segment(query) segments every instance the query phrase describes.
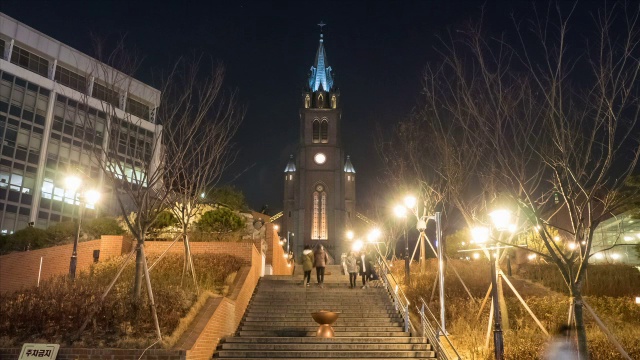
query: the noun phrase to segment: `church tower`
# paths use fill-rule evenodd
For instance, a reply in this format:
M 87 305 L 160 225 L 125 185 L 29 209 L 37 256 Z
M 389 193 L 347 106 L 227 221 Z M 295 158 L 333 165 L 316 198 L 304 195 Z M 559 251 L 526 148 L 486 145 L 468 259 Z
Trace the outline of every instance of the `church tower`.
M 301 95 L 300 106 L 300 128 L 297 155 L 292 155 L 285 169 L 283 228 L 284 234 L 289 234 L 289 240 L 297 259 L 302 252 L 304 245 L 324 245 L 334 259 L 339 259 L 341 254 L 349 250 L 345 240 L 347 230 L 351 228 L 351 222 L 355 217 L 355 170 L 349 157 L 345 157 L 342 147 L 341 130 L 341 109 L 340 92 L 334 83 L 334 75 L 327 59 L 322 33 L 321 32 L 317 53 Z

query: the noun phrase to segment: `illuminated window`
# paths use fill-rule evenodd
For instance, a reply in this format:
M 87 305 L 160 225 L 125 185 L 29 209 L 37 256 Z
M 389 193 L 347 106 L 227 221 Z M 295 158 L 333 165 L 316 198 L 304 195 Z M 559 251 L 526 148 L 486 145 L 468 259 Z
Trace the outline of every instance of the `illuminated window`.
M 312 230 L 312 234 L 311 238 L 314 239 L 319 239 L 319 225 L 318 227 L 319 221 L 319 193 L 314 191 L 313 196 L 313 217 Z
M 327 223 L 327 204 L 327 196 L 322 185 L 317 185 L 316 190 L 313 194 L 313 210 L 312 227 L 311 238 L 317 240 L 325 240 L 328 238 Z

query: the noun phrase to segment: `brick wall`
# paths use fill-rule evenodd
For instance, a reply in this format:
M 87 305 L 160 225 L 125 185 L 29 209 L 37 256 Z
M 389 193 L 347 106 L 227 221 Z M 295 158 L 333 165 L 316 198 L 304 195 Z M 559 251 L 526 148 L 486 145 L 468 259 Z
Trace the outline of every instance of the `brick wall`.
M 252 260 L 251 256 L 254 246 L 252 243 L 244 242 L 191 242 L 190 245 L 192 254 L 209 253 L 220 253 L 234 255 L 244 260 L 248 263 Z M 171 245 L 172 241 L 149 241 L 145 243 L 145 251 L 147 254 L 162 253 Z M 181 241 L 177 241 L 169 250 L 168 253 L 184 253 L 184 247 Z
M 189 328 L 176 344 L 175 348 L 187 349 L 187 360 L 205 360 L 210 359 L 221 339 L 234 333 L 241 321 L 260 277 L 261 265 L 261 255 L 253 245 L 251 251 L 251 266 L 243 267 L 239 273 L 228 297 L 209 299 Z
M 57 275 L 69 273 L 70 258 L 72 254 L 73 244 L 64 245 L 30 251 L 18 252 L 0 256 L 0 293 L 11 292 L 16 291 L 24 287 L 36 286 L 38 278 L 41 256 L 42 258 L 42 264 L 41 281 Z M 101 250 L 101 240 L 91 240 L 93 241 L 79 242 L 78 247 L 77 272 L 87 269 L 93 262 L 93 250 Z
M 279 244 L 279 238 L 276 231 L 272 228 L 274 224 L 270 223 L 267 226 L 266 236 L 266 240 L 268 244 L 267 259 L 267 263 L 271 265 L 273 270 L 273 275 L 290 275 L 295 267 L 287 267 L 287 261 L 284 257 L 286 251 L 285 250 L 282 245 Z

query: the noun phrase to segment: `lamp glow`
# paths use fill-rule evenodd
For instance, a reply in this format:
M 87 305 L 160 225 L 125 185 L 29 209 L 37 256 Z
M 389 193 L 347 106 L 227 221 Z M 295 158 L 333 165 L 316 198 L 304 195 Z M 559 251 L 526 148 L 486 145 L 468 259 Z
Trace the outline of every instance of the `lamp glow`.
M 480 254 L 478 253 L 473 253 L 473 259 L 478 259 L 480 258 Z
M 636 297 L 635 299 L 635 303 L 640 305 L 640 297 Z
M 80 188 L 82 181 L 79 177 L 75 176 L 69 176 L 65 178 L 65 187 L 66 189 L 74 192 L 78 190 Z
M 534 260 L 537 256 L 537 254 L 533 253 L 534 254 L 530 254 L 526 257 L 530 260 Z
M 357 240 L 353 243 L 352 248 L 352 250 L 356 252 L 358 252 L 362 250 L 363 246 L 363 242 L 361 240 Z
M 348 232 L 347 230 L 346 237 L 350 240 L 352 240 L 354 237 L 354 232 L 350 230 Z
M 371 242 L 374 242 L 378 240 L 382 234 L 380 230 L 381 229 L 375 228 L 371 230 L 368 236 L 368 240 Z
M 406 217 L 407 209 L 405 206 L 401 205 L 398 205 L 394 207 L 394 212 L 397 217 L 402 218 Z
M 279 229 L 279 224 L 278 226 L 277 224 L 273 226 L 273 229 L 276 231 L 280 230 Z
M 632 236 L 624 236 L 624 240 L 626 241 L 630 241 L 634 240 Z
M 620 254 L 616 253 L 612 253 L 614 254 L 611 254 L 611 258 L 614 260 L 616 260 L 620 259 Z
M 488 241 L 490 233 L 489 228 L 485 227 L 475 227 L 471 229 L 471 233 L 473 241 L 477 243 L 484 243 Z
M 599 260 L 604 258 L 604 256 L 601 252 L 597 252 L 599 253 L 594 254 L 594 258 Z
M 417 203 L 417 199 L 413 196 L 411 195 L 409 195 L 404 198 L 404 205 L 409 209 L 414 209 Z
M 570 250 L 575 250 L 577 246 L 575 242 L 570 242 L 572 243 L 568 243 L 567 246 Z
M 89 190 L 84 194 L 85 198 L 85 202 L 89 204 L 94 204 L 98 202 L 101 196 L 101 195 L 98 191 L 94 190 Z
M 498 231 L 503 231 L 508 230 L 511 223 L 511 211 L 503 209 L 498 209 L 500 210 L 495 210 L 489 214 L 495 226 Z

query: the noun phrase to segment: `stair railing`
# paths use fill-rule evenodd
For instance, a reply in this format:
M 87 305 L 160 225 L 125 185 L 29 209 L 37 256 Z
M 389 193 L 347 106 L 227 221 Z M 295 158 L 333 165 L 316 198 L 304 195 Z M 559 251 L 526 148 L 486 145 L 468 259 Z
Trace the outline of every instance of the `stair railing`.
M 443 360 L 455 359 L 460 360 L 462 359 L 452 342 L 450 340 L 447 334 L 442 328 L 437 319 L 422 297 L 420 297 L 421 307 L 416 306 L 416 308 L 420 317 L 422 328 L 422 335 L 434 348 L 437 358 Z M 452 356 L 443 345 L 439 335 L 443 336 L 447 342 L 451 350 L 455 353 L 455 357 Z M 432 322 L 436 324 L 435 329 L 432 325 Z
M 382 256 L 378 256 L 378 263 L 382 273 L 381 277 L 387 288 L 392 295 L 394 300 L 394 304 L 396 311 L 401 311 L 404 319 L 404 331 L 408 333 L 411 325 L 409 315 L 409 307 L 410 303 L 402 289 L 400 288 L 399 284 L 393 275 L 389 266 Z

